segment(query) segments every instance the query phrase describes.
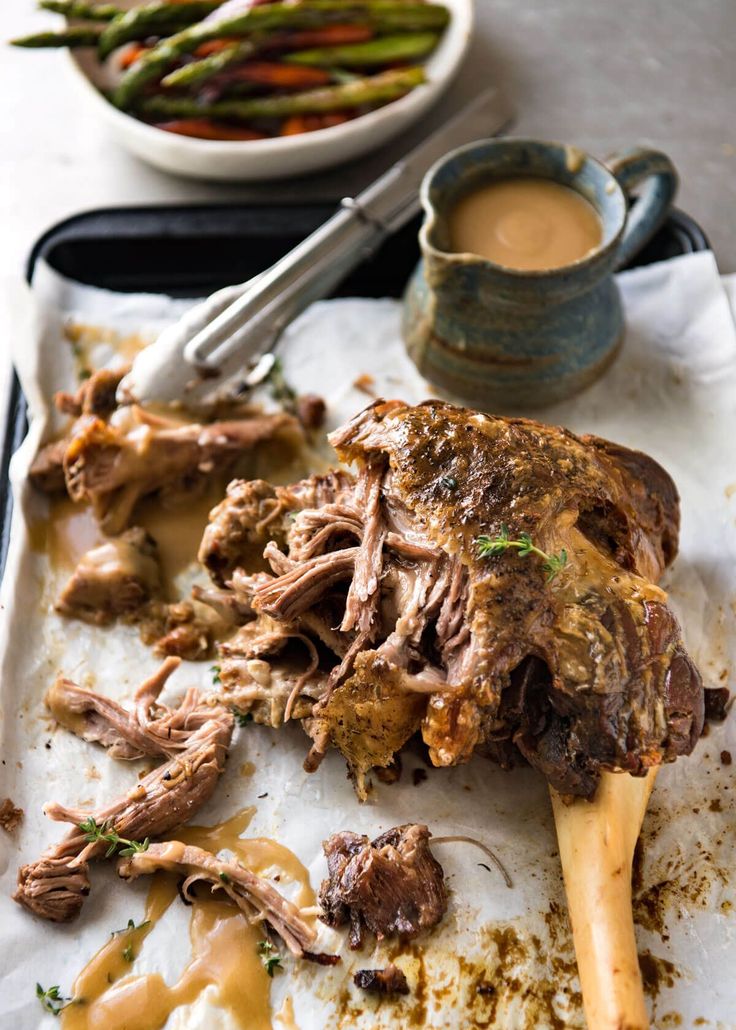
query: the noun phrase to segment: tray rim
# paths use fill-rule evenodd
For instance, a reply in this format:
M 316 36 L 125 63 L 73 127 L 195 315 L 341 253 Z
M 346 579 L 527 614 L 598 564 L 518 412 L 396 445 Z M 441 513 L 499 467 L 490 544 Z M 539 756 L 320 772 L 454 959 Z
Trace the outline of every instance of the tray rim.
M 50 249 L 52 243 L 80 225 L 108 218 L 143 216 L 181 216 L 219 212 L 277 210 L 320 210 L 327 214 L 340 203 L 333 195 L 302 200 L 292 198 L 264 201 L 256 199 L 240 202 L 149 204 L 92 208 L 73 214 L 51 225 L 33 243 L 25 263 L 25 279 L 31 285 L 37 263 Z M 0 443 L 0 581 L 4 574 L 8 552 L 13 506 L 12 491 L 9 478 L 10 463 L 14 454 L 24 439 L 27 429 L 27 404 L 14 368 L 10 377 L 6 421 L 1 428 L 2 436 Z M 697 221 L 681 209 L 673 207 L 667 217 L 689 236 L 692 247 L 682 253 L 691 253 L 711 249 L 708 237 Z M 131 232 L 129 238 L 134 238 L 135 233 Z

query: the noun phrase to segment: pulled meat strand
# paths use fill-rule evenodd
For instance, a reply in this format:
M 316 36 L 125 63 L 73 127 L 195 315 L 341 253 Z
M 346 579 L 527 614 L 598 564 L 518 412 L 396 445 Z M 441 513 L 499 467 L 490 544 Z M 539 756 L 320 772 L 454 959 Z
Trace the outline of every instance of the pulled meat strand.
M 276 931 L 293 955 L 301 957 L 316 938 L 316 931 L 305 921 L 297 907 L 283 896 L 265 879 L 251 872 L 237 862 L 224 860 L 200 848 L 174 840 L 149 845 L 148 849 L 118 862 L 118 873 L 123 879 L 132 880 L 142 875 L 152 875 L 160 871 L 182 874 L 185 878 L 182 893 L 185 900 L 191 901 L 191 890 L 196 883 L 205 882 L 211 884 L 212 891 L 221 890 L 243 913 L 251 923 L 265 922 Z
M 94 812 L 49 803 L 43 811 L 53 820 L 71 823 L 75 828 L 59 843 L 50 847 L 36 862 L 21 867 L 14 899 L 42 918 L 60 922 L 76 918 L 89 891 L 88 861 L 103 857 L 109 846 L 105 841 L 88 841 L 79 824 L 92 817 L 97 825 L 116 832 L 120 837 L 135 841 L 162 836 L 191 818 L 210 798 L 223 771 L 235 721 L 228 709 L 204 703 L 196 691 L 188 690 L 178 711 L 160 706 L 157 719 L 151 709 L 167 676 L 179 663 L 172 659 L 139 688 L 137 709 L 125 725 L 123 710 L 104 707 L 98 697 L 82 709 L 81 735 L 110 745 L 111 753 L 127 746 L 135 750 L 143 733 L 153 749 L 173 757 L 143 778 L 124 796 Z M 75 692 L 70 704 L 82 703 Z

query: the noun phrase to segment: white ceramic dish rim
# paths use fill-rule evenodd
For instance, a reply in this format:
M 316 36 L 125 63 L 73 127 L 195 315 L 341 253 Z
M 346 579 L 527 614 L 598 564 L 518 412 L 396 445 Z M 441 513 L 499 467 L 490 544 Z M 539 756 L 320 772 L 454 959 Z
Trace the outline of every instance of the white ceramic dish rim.
M 183 148 L 216 157 L 222 155 L 247 154 L 255 159 L 285 157 L 298 151 L 305 155 L 329 144 L 333 148 L 344 142 L 346 151 L 352 151 L 352 144 L 358 139 L 383 128 L 392 121 L 400 121 L 406 124 L 420 117 L 447 86 L 459 69 L 469 45 L 474 25 L 474 0 L 439 0 L 451 11 L 451 20 L 436 50 L 425 63 L 427 82 L 395 101 L 343 124 L 289 137 L 278 137 L 249 141 L 225 141 L 203 140 L 192 137 L 174 136 Z M 164 135 L 169 139 L 173 135 L 139 120 L 132 115 L 118 109 L 101 93 L 82 55 L 68 51 L 69 63 L 83 84 L 110 120 L 124 131 L 136 132 L 141 141 L 148 140 L 154 148 Z

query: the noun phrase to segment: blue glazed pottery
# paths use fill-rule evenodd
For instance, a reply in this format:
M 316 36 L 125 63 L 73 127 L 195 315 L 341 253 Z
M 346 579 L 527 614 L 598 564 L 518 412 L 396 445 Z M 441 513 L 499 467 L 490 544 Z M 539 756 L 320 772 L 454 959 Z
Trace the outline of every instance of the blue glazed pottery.
M 623 336 L 623 312 L 613 272 L 627 264 L 665 220 L 677 188 L 677 174 L 669 157 L 657 151 L 637 149 L 602 163 L 578 149 L 557 143 L 508 138 L 475 142 L 450 153 L 429 171 L 421 188 L 425 219 L 419 236 L 422 258 L 406 290 L 402 330 L 409 354 L 422 374 L 433 384 L 458 399 L 486 409 L 509 410 L 547 405 L 571 396 L 597 379 L 615 357 Z M 593 205 L 602 223 L 602 241 L 596 249 L 569 265 L 544 271 L 510 269 L 473 254 L 451 252 L 448 215 L 460 197 L 488 182 L 517 176 L 547 178 L 576 190 Z M 629 213 L 631 189 L 641 186 L 640 197 Z

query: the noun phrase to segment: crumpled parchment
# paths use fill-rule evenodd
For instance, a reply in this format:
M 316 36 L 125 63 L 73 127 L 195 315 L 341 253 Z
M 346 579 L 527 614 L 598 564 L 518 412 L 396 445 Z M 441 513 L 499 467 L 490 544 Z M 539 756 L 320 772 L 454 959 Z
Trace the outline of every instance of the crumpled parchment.
M 315 775 L 301 770 L 308 740 L 297 725 L 274 731 L 252 725 L 237 732 L 226 774 L 213 800 L 194 821 L 211 824 L 252 803 L 258 808 L 247 835 L 271 836 L 292 849 L 309 869 L 315 889 L 325 872 L 320 841 L 343 827 L 374 836 L 396 823 L 425 820 L 436 835 L 469 834 L 494 848 L 514 879 L 510 891 L 476 848 L 462 844 L 437 846 L 452 891 L 449 913 L 439 930 L 398 957 L 413 989 L 406 1000 L 376 1002 L 351 986 L 352 970 L 385 962 L 390 946 L 344 958 L 334 969 L 288 963 L 271 988 L 274 1012 L 290 996 L 299 1030 L 342 1027 L 488 1027 L 518 1030 L 584 1026 L 549 802 L 544 781 L 528 769 L 505 773 L 481 759 L 451 770 L 427 770 L 418 751 L 405 753 L 400 783 L 377 785 L 370 804 L 357 803 L 338 755 L 331 753 Z M 142 915 L 146 883 L 119 884 L 112 868 L 93 869 L 93 890 L 79 921 L 69 926 L 44 925 L 10 901 L 17 869 L 63 833 L 40 812 L 45 800 L 94 805 L 130 786 L 134 773 L 92 746 L 53 729 L 41 701 L 57 671 L 123 700 L 157 664 L 131 627 L 98 628 L 63 620 L 52 611 L 57 587 L 45 557 L 31 549 L 27 526 L 43 516 L 46 501 L 25 484 L 26 470 L 51 419 L 49 404 L 53 390 L 73 386 L 73 358 L 60 332 L 65 318 L 152 337 L 187 304 L 156 296 L 118 295 L 69 283 L 42 265 L 32 294 L 18 285 L 6 298 L 14 357 L 33 414 L 28 439 L 14 460 L 12 474 L 16 502 L 10 554 L 0 597 L 1 798 L 8 795 L 26 812 L 21 829 L 12 837 L 0 830 L 0 961 L 4 990 L 0 1026 L 17 1030 L 53 1024 L 35 1000 L 35 983 L 58 984 L 66 994 L 75 976 L 114 928 Z M 682 495 L 681 553 L 664 580 L 690 649 L 710 687 L 731 684 L 736 653 L 736 333 L 726 291 L 710 253 L 701 253 L 620 275 L 628 328 L 622 353 L 604 378 L 580 396 L 543 412 L 520 412 L 646 450 L 671 472 Z M 736 919 L 732 861 L 736 842 L 736 775 L 725 753 L 736 754 L 736 721 L 712 727 L 692 756 L 660 771 L 646 819 L 636 885 L 637 935 L 656 1028 L 703 1026 L 729 1028 L 736 1024 Z M 375 395 L 420 401 L 433 393 L 406 357 L 399 336 L 399 304 L 389 300 L 346 299 L 315 304 L 287 332 L 281 349 L 287 379 L 302 392 L 320 392 L 328 402 L 328 429 L 346 420 Z M 171 981 L 187 959 L 187 910 L 175 905 L 147 940 L 133 971 L 157 969 Z M 175 1011 L 170 1027 L 234 1027 L 210 989 L 194 1006 Z M 183 664 L 169 691 L 211 682 L 208 663 Z M 248 779 L 238 772 L 246 759 L 257 767 Z M 478 993 L 478 983 L 493 984 L 495 993 Z M 95 359 L 110 360 L 103 343 Z

